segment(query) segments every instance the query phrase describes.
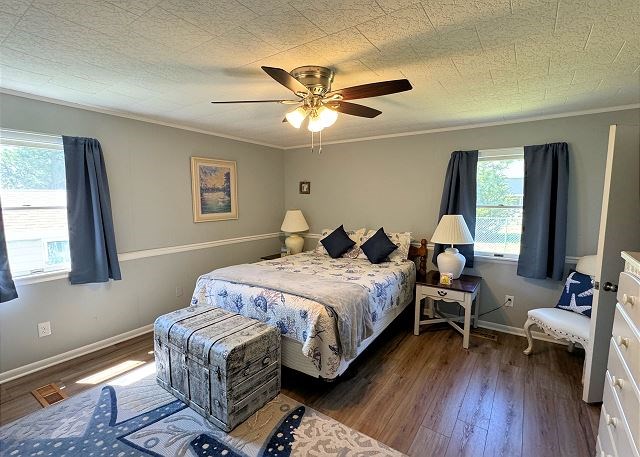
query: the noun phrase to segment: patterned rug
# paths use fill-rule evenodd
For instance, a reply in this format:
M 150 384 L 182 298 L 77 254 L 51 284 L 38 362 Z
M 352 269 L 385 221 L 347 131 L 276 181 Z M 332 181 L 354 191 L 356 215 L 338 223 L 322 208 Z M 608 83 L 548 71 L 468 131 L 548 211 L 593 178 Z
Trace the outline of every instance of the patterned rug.
M 158 386 L 155 381 L 155 368 L 152 362 L 114 380 L 107 385 L 94 388 L 0 428 L 0 456 L 24 456 L 165 456 L 232 457 L 343 456 L 403 456 L 399 452 L 281 394 L 230 433 L 221 431 Z

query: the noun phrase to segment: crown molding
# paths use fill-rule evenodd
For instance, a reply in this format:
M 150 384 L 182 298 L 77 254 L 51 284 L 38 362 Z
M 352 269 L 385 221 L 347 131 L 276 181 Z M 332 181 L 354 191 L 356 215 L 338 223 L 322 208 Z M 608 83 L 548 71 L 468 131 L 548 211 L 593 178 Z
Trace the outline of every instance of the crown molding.
M 111 110 L 91 105 L 80 104 L 0 87 L 0 93 L 74 108 L 83 109 L 90 111 L 159 125 L 218 137 L 280 150 L 292 150 L 310 147 L 310 143 L 291 146 L 284 146 L 261 142 L 225 134 L 209 130 L 196 128 L 181 124 L 167 122 L 156 119 L 122 111 Z M 365 137 L 359 137 L 348 139 L 324 142 L 324 145 L 340 144 L 374 140 L 445 132 L 514 124 L 569 117 L 634 109 L 640 109 L 640 103 L 631 104 L 545 115 L 524 118 L 512 120 L 506 120 L 447 127 Z
M 238 137 L 209 130 L 191 127 L 181 124 L 173 123 L 122 111 L 112 110 L 91 105 L 80 104 L 28 93 L 0 87 L 0 93 L 54 104 L 69 107 L 95 112 L 138 121 L 150 123 L 167 127 L 194 132 L 241 142 L 283 150 L 283 146 L 276 145 Z
M 640 109 L 640 103 L 632 104 L 569 112 L 537 116 L 518 119 L 471 124 L 407 132 L 391 134 L 387 134 L 332 141 L 323 141 L 323 146 L 327 145 L 348 143 L 400 137 L 428 134 L 471 129 L 523 123 L 585 115 L 611 112 L 634 109 Z M 295 146 L 280 147 L 286 150 L 308 148 L 312 145 L 308 143 Z

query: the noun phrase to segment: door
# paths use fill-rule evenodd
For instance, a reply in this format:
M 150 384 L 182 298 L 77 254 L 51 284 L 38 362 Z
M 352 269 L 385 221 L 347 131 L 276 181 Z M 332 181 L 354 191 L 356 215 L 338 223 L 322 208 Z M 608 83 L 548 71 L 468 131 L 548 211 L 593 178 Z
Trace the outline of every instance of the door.
M 590 333 L 591 349 L 586 352 L 583 400 L 590 403 L 602 401 L 608 355 L 609 342 L 611 337 L 616 301 L 616 290 L 619 274 L 624 268 L 624 262 L 620 255 L 623 250 L 636 251 L 640 249 L 640 126 L 612 125 L 610 128 L 603 197 L 597 252 L 597 264 L 595 280 L 599 285 L 594 291 Z

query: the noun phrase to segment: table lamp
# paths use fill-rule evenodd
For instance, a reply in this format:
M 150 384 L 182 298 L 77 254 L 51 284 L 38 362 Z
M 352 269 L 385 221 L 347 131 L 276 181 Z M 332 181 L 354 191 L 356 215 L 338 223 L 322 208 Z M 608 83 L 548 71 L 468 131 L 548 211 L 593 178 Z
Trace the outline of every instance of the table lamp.
M 453 279 L 458 279 L 463 271 L 466 261 L 465 257 L 452 245 L 457 244 L 473 244 L 474 241 L 462 215 L 443 215 L 430 241 L 435 244 L 447 244 L 452 246 L 447 248 L 437 256 L 437 265 L 440 273 L 449 273 L 453 275 Z
M 285 240 L 285 245 L 291 254 L 301 253 L 304 245 L 304 239 L 296 233 L 309 230 L 309 227 L 301 211 L 301 210 L 287 210 L 281 229 L 282 231 L 289 234 Z

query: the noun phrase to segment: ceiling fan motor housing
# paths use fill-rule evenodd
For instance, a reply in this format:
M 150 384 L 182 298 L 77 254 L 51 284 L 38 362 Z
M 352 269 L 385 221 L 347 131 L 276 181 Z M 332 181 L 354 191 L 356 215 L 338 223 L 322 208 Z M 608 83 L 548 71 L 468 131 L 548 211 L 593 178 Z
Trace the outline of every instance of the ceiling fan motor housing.
M 302 66 L 293 69 L 290 73 L 293 77 L 309 89 L 312 94 L 322 96 L 331 90 L 331 84 L 333 81 L 334 75 L 334 71 L 329 68 L 318 66 Z

